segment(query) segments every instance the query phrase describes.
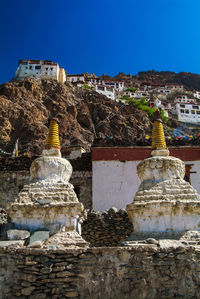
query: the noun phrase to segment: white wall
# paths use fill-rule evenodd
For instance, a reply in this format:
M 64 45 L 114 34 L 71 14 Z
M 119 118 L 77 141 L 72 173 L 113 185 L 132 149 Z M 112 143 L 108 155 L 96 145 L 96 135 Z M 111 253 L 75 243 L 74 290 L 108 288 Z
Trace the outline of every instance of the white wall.
M 181 121 L 191 123 L 199 123 L 200 121 L 200 106 L 196 104 L 182 104 L 178 103 L 176 104 L 176 108 L 178 115 L 178 120 Z M 198 107 L 198 109 L 193 108 L 195 107 Z M 193 110 L 194 114 L 192 112 Z M 187 111 L 188 113 L 185 112 Z
M 136 170 L 136 165 L 140 162 L 132 161 L 121 162 L 119 161 L 93 161 L 93 206 L 94 210 L 104 211 L 105 209 L 109 209 L 112 207 L 121 208 L 125 208 L 127 204 L 131 203 L 138 188 L 140 183 Z
M 57 65 L 47 65 L 42 63 L 42 60 L 40 63 L 36 64 L 28 64 L 30 63 L 25 64 L 21 64 L 19 65 L 15 74 L 15 78 L 17 79 L 28 78 L 32 78 L 37 79 L 42 78 L 53 79 L 58 80 L 59 76 L 59 66 Z M 40 69 L 37 69 L 37 67 L 40 67 Z
M 103 90 L 98 89 L 99 85 L 96 85 L 95 87 L 95 91 L 103 95 L 104 95 L 109 98 L 113 100 L 115 100 L 115 92 L 114 88 L 112 88 L 108 86 L 100 86 Z M 111 89 L 112 89 L 112 91 L 108 90 Z
M 84 74 L 83 76 L 74 76 L 76 75 L 72 76 L 68 75 L 68 80 L 73 83 L 74 82 L 85 82 Z
M 200 161 L 187 161 L 185 162 L 186 166 L 188 164 L 194 164 L 191 169 L 191 171 L 197 172 L 195 173 L 191 173 L 190 175 L 191 181 L 191 185 L 196 189 L 199 194 L 200 194 Z
M 93 176 L 92 180 L 93 188 L 93 206 L 94 210 L 98 211 L 103 211 L 112 207 L 121 208 L 125 208 L 127 204 L 132 202 L 140 184 L 141 183 L 137 175 L 137 164 L 141 161 L 128 161 L 124 162 L 116 161 L 93 161 Z M 190 171 L 196 171 L 196 173 L 190 175 L 191 177 L 191 184 L 197 191 L 200 195 L 200 161 L 186 161 L 185 164 L 195 164 Z

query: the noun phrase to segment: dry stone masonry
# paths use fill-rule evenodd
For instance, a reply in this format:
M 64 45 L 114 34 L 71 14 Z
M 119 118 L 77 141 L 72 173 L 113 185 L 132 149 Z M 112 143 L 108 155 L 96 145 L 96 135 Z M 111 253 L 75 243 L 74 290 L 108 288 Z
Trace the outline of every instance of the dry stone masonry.
M 87 212 L 87 218 L 82 224 L 82 236 L 85 240 L 89 242 L 91 247 L 114 246 L 119 246 L 121 241 L 122 241 L 131 234 L 132 230 L 132 224 L 129 219 L 126 210 L 122 209 L 118 210 L 115 208 L 111 208 L 110 210 L 102 212 L 98 212 L 91 210 Z
M 143 299 L 186 298 L 184 299 L 200 298 L 200 279 L 199 275 L 200 267 L 200 245 L 186 245 L 182 242 L 161 241 L 156 244 L 136 244 L 129 247 L 108 247 L 79 249 L 49 250 L 28 248 L 24 249 L 17 249 L 9 248 L 0 249 L 0 299 L 9 298 L 51 299 L 64 298 L 94 299 L 107 298 L 128 299 L 132 298 Z

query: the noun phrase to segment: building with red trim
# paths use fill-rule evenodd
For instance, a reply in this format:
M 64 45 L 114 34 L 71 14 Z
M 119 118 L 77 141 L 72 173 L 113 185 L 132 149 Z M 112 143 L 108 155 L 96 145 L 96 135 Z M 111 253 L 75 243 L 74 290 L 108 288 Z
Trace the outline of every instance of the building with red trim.
M 96 147 L 92 149 L 92 158 L 93 176 L 92 180 L 93 200 L 93 209 L 102 211 L 114 207 L 119 208 L 125 208 L 127 204 L 131 203 L 140 184 L 140 181 L 137 175 L 137 164 L 142 160 L 150 156 L 152 148 L 150 147 Z M 186 172 L 185 179 L 190 182 L 195 189 L 200 193 L 200 146 L 188 147 L 169 147 L 170 155 L 179 158 L 185 162 L 186 168 Z

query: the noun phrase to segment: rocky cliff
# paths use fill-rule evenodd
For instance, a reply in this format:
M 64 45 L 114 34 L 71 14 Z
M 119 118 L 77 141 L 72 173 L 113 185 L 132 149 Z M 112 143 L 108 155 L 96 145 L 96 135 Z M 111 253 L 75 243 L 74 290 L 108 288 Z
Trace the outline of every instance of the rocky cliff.
M 39 154 L 44 146 L 48 130 L 48 120 L 49 112 L 53 106 L 57 107 L 60 120 L 60 138 L 63 150 L 72 145 L 82 145 L 88 149 L 98 140 L 120 145 L 134 145 L 144 138 L 145 133 L 149 131 L 151 125 L 146 113 L 133 107 L 120 103 L 114 102 L 95 92 L 76 87 L 67 82 L 64 84 L 51 80 L 35 81 L 28 79 L 17 82 L 10 82 L 0 85 L 0 149 L 6 152 L 12 152 L 16 139 L 19 138 L 19 149 L 21 153 L 29 153 L 33 155 Z
M 135 82 L 139 84 L 139 86 L 146 84 L 148 85 L 155 84 L 160 84 L 158 85 L 167 84 L 178 84 L 183 85 L 186 90 L 191 90 L 189 91 L 196 90 L 200 91 L 200 75 L 198 74 L 191 73 L 185 72 L 181 72 L 177 73 L 169 71 L 164 71 L 158 72 L 160 71 L 151 70 L 153 71 L 144 71 L 140 72 L 135 76 L 133 76 L 133 82 Z

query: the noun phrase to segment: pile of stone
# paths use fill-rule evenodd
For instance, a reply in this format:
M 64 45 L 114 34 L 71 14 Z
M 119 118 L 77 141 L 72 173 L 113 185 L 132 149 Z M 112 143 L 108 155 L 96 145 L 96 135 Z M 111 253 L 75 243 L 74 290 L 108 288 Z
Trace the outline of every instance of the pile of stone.
M 0 240 L 2 239 L 6 228 L 6 226 L 8 222 L 8 216 L 5 210 L 1 208 L 0 209 Z
M 126 210 L 124 209 L 118 210 L 114 207 L 110 209 L 103 212 L 96 212 L 92 210 L 88 211 L 87 219 L 82 224 L 82 237 L 91 244 L 89 245 L 95 247 L 108 246 L 116 246 L 120 244 L 120 242 L 130 235 L 132 231 L 132 225 L 128 217 Z
M 26 246 L 34 248 L 41 248 L 44 242 L 48 240 L 49 238 L 49 231 L 36 231 L 31 233 L 29 230 L 11 229 L 8 228 L 13 226 L 11 225 L 7 225 L 2 228 L 2 233 L 1 238 L 0 247 L 10 247 L 14 248 L 26 247 Z
M 5 225 L 8 221 L 8 217 L 7 214 L 5 210 L 0 208 L 0 228 L 4 223 Z

